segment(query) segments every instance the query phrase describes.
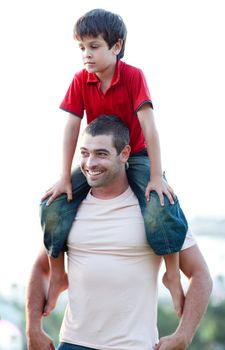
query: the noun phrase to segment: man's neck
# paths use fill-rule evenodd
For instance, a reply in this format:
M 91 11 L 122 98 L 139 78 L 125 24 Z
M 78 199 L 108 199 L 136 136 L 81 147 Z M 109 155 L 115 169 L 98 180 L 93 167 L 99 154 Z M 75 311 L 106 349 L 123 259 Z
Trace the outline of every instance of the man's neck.
M 93 187 L 91 188 L 91 192 L 92 196 L 93 196 L 100 199 L 111 199 L 117 197 L 126 191 L 129 186 L 127 179 L 118 184 L 118 181 L 115 185 L 113 184 L 108 185 L 110 186 L 98 187 Z

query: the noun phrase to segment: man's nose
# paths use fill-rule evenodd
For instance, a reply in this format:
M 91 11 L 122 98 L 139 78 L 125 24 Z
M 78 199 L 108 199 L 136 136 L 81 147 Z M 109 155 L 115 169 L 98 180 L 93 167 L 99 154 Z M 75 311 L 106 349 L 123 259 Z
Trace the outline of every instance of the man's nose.
M 90 168 L 96 166 L 97 162 L 96 161 L 96 157 L 94 155 L 90 155 L 87 160 L 86 165 L 89 169 Z

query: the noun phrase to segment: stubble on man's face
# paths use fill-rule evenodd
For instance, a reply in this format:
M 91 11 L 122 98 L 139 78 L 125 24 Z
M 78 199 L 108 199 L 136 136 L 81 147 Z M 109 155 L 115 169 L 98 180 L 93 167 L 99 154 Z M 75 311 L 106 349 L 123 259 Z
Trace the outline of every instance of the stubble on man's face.
M 85 176 L 89 185 L 94 188 L 104 188 L 110 185 L 117 180 L 121 173 L 121 165 L 119 157 L 115 148 L 112 143 L 112 136 L 106 135 L 100 135 L 93 137 L 87 134 L 82 138 L 81 155 L 81 163 L 80 161 L 81 170 Z

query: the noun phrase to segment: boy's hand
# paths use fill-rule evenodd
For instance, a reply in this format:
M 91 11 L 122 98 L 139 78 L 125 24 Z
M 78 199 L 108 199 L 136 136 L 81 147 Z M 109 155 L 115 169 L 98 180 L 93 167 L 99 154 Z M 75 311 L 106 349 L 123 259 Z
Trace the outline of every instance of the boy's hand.
M 166 195 L 168 198 L 171 204 L 174 204 L 174 200 L 176 199 L 176 196 L 173 189 L 171 188 L 167 182 L 163 177 L 164 176 L 160 176 L 156 177 L 153 177 L 149 183 L 148 184 L 146 188 L 145 194 L 147 201 L 150 201 L 150 193 L 151 191 L 155 191 L 158 194 L 161 205 L 164 206 L 164 196 L 162 195 Z
M 41 198 L 41 202 L 48 198 L 49 196 L 49 198 L 46 204 L 48 206 L 60 195 L 64 193 L 68 194 L 67 195 L 67 200 L 68 202 L 72 200 L 72 185 L 70 181 L 69 182 L 64 180 L 65 179 L 60 179 L 60 180 L 46 191 L 45 195 Z

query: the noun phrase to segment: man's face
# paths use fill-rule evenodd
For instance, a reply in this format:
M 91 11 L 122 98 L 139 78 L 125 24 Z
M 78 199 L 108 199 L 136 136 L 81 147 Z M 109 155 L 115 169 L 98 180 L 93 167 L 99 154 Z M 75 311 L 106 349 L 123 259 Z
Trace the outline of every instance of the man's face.
M 121 173 L 124 169 L 124 161 L 122 160 L 122 156 L 117 154 L 116 148 L 113 146 L 112 135 L 104 135 L 92 136 L 88 134 L 84 133 L 81 141 L 80 154 L 80 164 L 81 170 L 85 176 L 89 185 L 93 188 L 110 186 L 117 181 L 120 177 Z

